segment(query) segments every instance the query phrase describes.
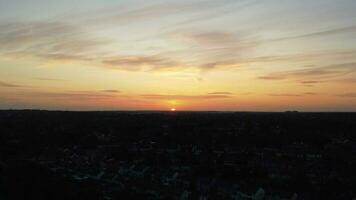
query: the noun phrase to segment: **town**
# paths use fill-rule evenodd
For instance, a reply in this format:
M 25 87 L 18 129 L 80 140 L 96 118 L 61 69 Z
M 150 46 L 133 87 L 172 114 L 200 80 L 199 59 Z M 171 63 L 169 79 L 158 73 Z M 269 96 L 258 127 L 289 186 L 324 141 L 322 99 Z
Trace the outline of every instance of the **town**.
M 256 200 L 341 199 L 349 200 L 356 197 L 354 187 L 356 183 L 356 114 L 348 113 L 301 113 L 295 112 L 273 113 L 216 112 L 64 112 L 32 110 L 34 111 L 0 111 L 0 197 L 4 199 L 72 199 L 84 200 L 147 199 L 208 200 L 212 199 L 227 200 L 237 200 L 252 199 Z

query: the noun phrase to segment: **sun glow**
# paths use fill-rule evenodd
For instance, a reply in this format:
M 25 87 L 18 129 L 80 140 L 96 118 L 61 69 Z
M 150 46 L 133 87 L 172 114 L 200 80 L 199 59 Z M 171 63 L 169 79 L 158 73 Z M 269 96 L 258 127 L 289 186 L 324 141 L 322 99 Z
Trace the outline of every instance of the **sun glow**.
M 171 108 L 170 111 L 174 112 L 175 110 L 176 112 L 176 108 Z

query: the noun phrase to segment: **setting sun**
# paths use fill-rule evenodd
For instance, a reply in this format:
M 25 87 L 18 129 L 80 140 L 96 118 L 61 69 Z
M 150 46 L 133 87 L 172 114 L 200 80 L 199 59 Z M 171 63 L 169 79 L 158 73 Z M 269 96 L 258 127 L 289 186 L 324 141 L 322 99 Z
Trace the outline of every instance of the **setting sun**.
M 176 111 L 176 108 L 172 108 L 169 110 L 173 111 Z

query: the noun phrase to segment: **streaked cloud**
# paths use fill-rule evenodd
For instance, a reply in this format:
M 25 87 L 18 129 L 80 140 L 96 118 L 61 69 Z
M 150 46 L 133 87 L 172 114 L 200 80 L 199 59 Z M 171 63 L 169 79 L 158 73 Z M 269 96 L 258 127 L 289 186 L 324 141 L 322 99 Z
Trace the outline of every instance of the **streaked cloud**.
M 52 91 L 44 91 L 40 89 L 35 89 L 37 90 L 31 90 L 23 91 L 20 93 L 15 93 L 10 95 L 19 98 L 28 98 L 30 99 L 34 97 L 39 98 L 43 100 L 70 101 L 76 102 L 95 101 L 113 101 L 113 100 L 122 98 L 125 95 L 119 95 L 120 92 L 116 90 L 112 90 L 90 91 L 58 91 L 60 92 Z
M 168 100 L 205 100 L 216 99 L 220 99 L 231 98 L 231 96 L 226 94 L 220 94 L 202 95 L 173 95 L 155 94 L 144 94 L 140 96 L 147 99 L 151 99 Z
M 276 93 L 278 94 L 272 93 L 274 94 L 269 94 L 269 96 L 280 97 L 299 97 L 304 96 L 302 94 L 298 94 L 286 93 Z
M 141 71 L 146 67 L 148 71 L 153 70 L 153 71 L 161 69 L 169 68 L 173 68 L 177 66 L 179 64 L 174 61 L 170 60 L 170 59 L 157 56 L 128 56 L 126 57 L 122 56 L 118 56 L 116 57 L 110 58 L 103 60 L 103 63 L 106 67 L 114 69 L 122 69 L 130 71 Z
M 299 97 L 312 96 L 317 95 L 320 93 L 312 92 L 306 92 L 302 93 L 274 93 L 268 94 L 269 96 L 276 97 Z
M 268 75 L 266 76 L 260 76 L 257 78 L 264 80 L 283 80 L 286 78 L 282 76 L 278 76 Z
M 351 59 L 355 58 L 356 54 L 356 50 L 327 50 L 325 51 L 319 51 L 303 53 L 290 54 L 278 55 L 274 55 L 262 56 L 246 58 L 241 59 L 240 61 L 242 64 L 255 63 L 264 63 L 262 64 L 269 63 L 298 63 L 308 61 L 314 61 L 321 62 L 318 60 L 323 59 L 328 59 L 339 60 L 341 61 L 347 59 Z
M 48 98 L 68 99 L 78 99 L 76 100 L 83 99 L 97 99 L 110 98 L 115 97 L 114 95 L 105 93 L 98 92 L 80 91 L 70 91 L 68 92 L 33 92 L 36 94 Z
M 88 33 L 83 30 L 78 26 L 62 22 L 40 21 L 4 21 L 0 23 L 0 37 L 1 47 L 13 48 L 15 50 L 45 50 L 54 52 L 67 51 L 73 53 L 80 51 L 87 51 L 97 46 L 100 42 L 90 38 Z
M 124 5 L 110 9 L 105 9 L 98 12 L 93 13 L 94 17 L 87 19 L 87 22 L 94 23 L 115 23 L 123 25 L 129 23 L 135 23 L 146 22 L 150 20 L 156 19 L 160 17 L 168 17 L 181 14 L 186 14 L 200 12 L 206 12 L 206 9 L 216 9 L 220 7 L 228 6 L 230 4 L 236 3 L 236 1 L 229 0 L 213 1 L 198 0 L 193 2 L 192 1 L 164 2 L 145 3 L 138 6 L 133 7 Z M 245 2 L 248 0 L 244 0 L 241 2 Z
M 303 94 L 308 95 L 318 95 L 320 93 L 312 92 L 306 92 Z
M 199 33 L 188 35 L 186 36 L 189 38 L 201 45 L 212 46 L 221 46 L 230 45 L 236 42 L 238 42 L 232 33 L 224 32 L 201 32 L 203 33 Z
M 101 47 L 108 42 L 103 39 L 99 39 L 82 30 L 79 26 L 61 22 L 41 21 L 9 21 L 5 22 L 0 22 L 0 55 L 18 58 L 27 57 L 35 57 L 47 60 L 70 61 L 91 61 L 99 55 L 100 55 L 100 46 Z
M 212 93 L 208 93 L 208 95 L 232 95 L 232 93 L 230 92 L 210 92 Z
M 309 80 L 307 81 L 301 81 L 302 84 L 316 84 L 321 82 L 322 81 L 317 81 Z
M 293 36 L 288 37 L 284 37 L 272 40 L 273 41 L 279 41 L 297 39 L 302 39 L 309 38 L 322 37 L 335 35 L 342 34 L 352 34 L 356 33 L 356 26 L 345 26 L 347 27 L 342 27 L 326 29 L 327 30 L 318 31 L 310 33 Z
M 257 0 L 240 0 L 238 1 L 234 1 L 230 2 L 233 4 L 225 4 L 227 5 L 222 8 L 224 9 L 218 9 L 215 7 L 212 12 L 208 12 L 205 14 L 203 14 L 194 18 L 182 21 L 173 25 L 173 27 L 177 27 L 188 26 L 193 24 L 200 23 L 214 19 L 221 17 L 240 11 L 244 10 L 253 6 L 259 3 L 259 1 Z M 201 11 L 200 7 L 198 11 Z
M 119 93 L 122 91 L 116 90 L 102 90 L 102 92 L 113 93 Z
M 20 85 L 12 83 L 1 81 L 0 82 L 0 87 L 6 87 L 13 88 L 22 87 L 22 85 Z
M 37 77 L 38 78 L 34 78 L 34 80 L 47 81 L 67 81 L 63 79 L 51 78 Z
M 344 93 L 342 94 L 337 94 L 336 96 L 340 97 L 351 98 L 356 98 L 356 93 Z
M 259 79 L 268 80 L 298 80 L 302 83 L 307 84 L 314 84 L 319 83 L 322 81 L 326 81 L 335 80 L 344 76 L 354 73 L 356 70 L 356 63 L 342 63 L 336 64 L 326 66 L 318 67 L 310 67 L 294 70 L 285 71 L 272 73 L 268 75 L 258 77 Z

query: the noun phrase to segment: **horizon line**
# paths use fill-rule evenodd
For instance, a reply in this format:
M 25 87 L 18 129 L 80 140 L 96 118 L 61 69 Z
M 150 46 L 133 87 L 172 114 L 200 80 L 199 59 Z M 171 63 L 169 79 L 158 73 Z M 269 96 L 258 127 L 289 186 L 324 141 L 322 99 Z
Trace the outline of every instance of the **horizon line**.
M 178 110 L 174 111 L 168 110 L 113 110 L 102 110 L 98 109 L 94 110 L 77 110 L 71 109 L 73 110 L 67 109 L 69 110 L 63 109 L 13 109 L 0 109 L 0 112 L 5 111 L 32 111 L 53 112 L 155 112 L 180 113 L 189 112 L 194 113 L 205 112 L 226 113 L 356 113 L 356 111 L 301 111 L 295 110 L 275 111 L 256 111 L 250 110 L 246 111 L 240 110 L 232 110 L 228 111 L 224 110 Z

